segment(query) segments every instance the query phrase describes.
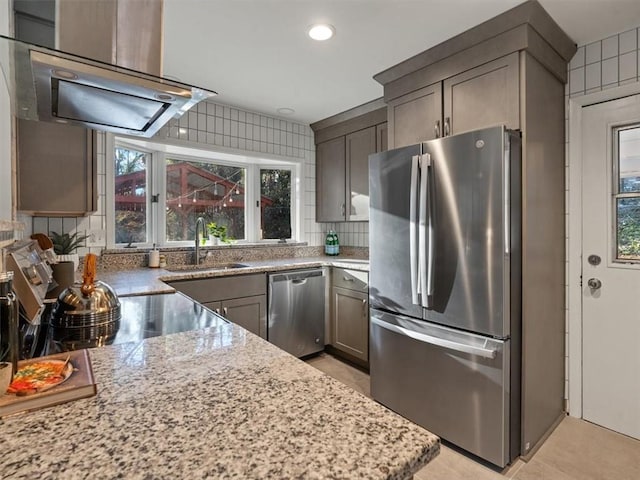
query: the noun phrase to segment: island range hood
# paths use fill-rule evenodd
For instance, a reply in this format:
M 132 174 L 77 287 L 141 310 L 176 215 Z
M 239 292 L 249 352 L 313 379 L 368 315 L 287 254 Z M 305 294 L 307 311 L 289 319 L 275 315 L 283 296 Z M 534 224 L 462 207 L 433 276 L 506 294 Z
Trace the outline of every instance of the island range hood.
M 199 102 L 217 94 L 213 91 L 59 51 L 26 43 L 0 35 L 0 65 L 10 94 L 13 112 L 16 118 L 79 125 L 94 129 L 148 138 L 152 136 L 172 118 L 178 118 Z

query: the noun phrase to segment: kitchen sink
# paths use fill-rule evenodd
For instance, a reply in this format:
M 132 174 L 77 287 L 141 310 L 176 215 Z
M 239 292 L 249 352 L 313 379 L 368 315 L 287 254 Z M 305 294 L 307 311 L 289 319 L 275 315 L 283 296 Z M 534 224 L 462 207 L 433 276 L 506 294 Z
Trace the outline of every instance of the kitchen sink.
M 185 265 L 175 266 L 164 268 L 167 270 L 173 272 L 196 272 L 208 270 L 227 270 L 232 269 L 245 268 L 249 266 L 242 263 L 225 263 L 227 264 L 205 265 Z

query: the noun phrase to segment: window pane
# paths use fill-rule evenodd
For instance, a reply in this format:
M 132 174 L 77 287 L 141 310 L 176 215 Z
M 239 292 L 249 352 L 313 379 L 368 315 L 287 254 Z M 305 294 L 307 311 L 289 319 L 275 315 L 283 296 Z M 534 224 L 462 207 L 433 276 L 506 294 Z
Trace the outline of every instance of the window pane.
M 261 169 L 260 172 L 261 197 L 260 201 L 261 211 L 261 227 L 263 239 L 291 239 L 291 170 L 269 169 Z
M 117 146 L 115 153 L 115 243 L 147 243 L 147 170 L 149 163 L 149 154 Z
M 619 164 L 618 168 L 619 174 L 619 193 L 640 192 L 640 127 L 634 127 L 619 131 L 619 146 L 618 150 L 619 154 Z
M 197 162 L 167 159 L 166 172 L 166 241 L 195 240 L 195 220 L 202 215 L 207 224 L 213 222 L 220 226 L 226 226 L 227 238 L 241 240 L 245 238 L 245 181 L 246 173 L 244 168 L 220 165 L 206 162 Z
M 640 197 L 634 198 L 619 198 L 617 201 L 617 258 L 629 260 L 640 260 Z

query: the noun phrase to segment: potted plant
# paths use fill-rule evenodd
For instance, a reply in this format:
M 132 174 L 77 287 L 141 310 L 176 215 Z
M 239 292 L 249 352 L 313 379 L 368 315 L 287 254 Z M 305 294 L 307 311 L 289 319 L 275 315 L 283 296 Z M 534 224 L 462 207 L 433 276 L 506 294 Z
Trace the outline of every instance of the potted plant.
M 66 261 L 72 261 L 74 264 L 74 271 L 78 270 L 79 262 L 79 257 L 76 251 L 88 237 L 88 235 L 80 235 L 76 232 L 71 234 L 67 233 L 58 234 L 57 232 L 51 232 L 50 235 L 53 245 L 54 252 L 57 254 L 59 262 Z
M 219 225 L 215 222 L 210 222 L 207 227 L 209 234 L 209 238 L 213 246 L 221 243 L 229 243 L 230 241 L 227 237 L 227 227 L 223 225 Z

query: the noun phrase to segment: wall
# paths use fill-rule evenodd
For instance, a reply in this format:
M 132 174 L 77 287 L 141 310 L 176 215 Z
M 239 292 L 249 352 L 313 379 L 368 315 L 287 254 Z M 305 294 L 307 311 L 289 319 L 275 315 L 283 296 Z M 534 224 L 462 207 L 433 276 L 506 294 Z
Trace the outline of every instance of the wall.
M 12 118 L 8 91 L 3 72 L 0 71 L 0 220 L 12 220 L 12 205 L 11 142 L 11 126 Z M 0 34 L 9 35 L 10 9 L 9 2 L 2 1 L 0 4 Z
M 580 46 L 569 65 L 569 82 L 566 87 L 566 167 L 566 214 L 567 276 L 565 284 L 567 302 L 569 301 L 569 280 L 568 276 L 569 266 L 569 222 L 572 216 L 581 216 L 581 210 L 571 211 L 569 207 L 569 184 L 571 172 L 569 168 L 569 116 L 568 99 L 633 83 L 640 82 L 640 27 L 616 34 L 603 39 Z M 566 312 L 566 362 L 567 368 L 565 376 L 566 380 L 565 385 L 566 398 L 568 398 L 568 389 L 569 375 L 568 371 L 569 339 L 569 304 L 567 303 Z
M 203 102 L 177 120 L 170 121 L 155 137 L 159 140 L 167 139 L 174 143 L 182 143 L 186 146 L 243 154 L 265 154 L 266 159 L 270 156 L 284 157 L 301 162 L 302 214 L 302 240 L 312 245 L 322 245 L 324 240 L 325 225 L 315 223 L 315 148 L 312 129 L 307 125 L 209 102 Z M 67 232 L 93 230 L 101 230 L 105 228 L 105 196 L 106 192 L 105 167 L 107 159 L 112 157 L 105 152 L 105 133 L 99 133 L 98 138 L 98 212 L 88 217 L 68 218 L 46 217 L 20 217 L 27 225 L 27 234 L 33 232 Z M 104 245 L 95 244 L 88 248 L 78 249 L 81 255 L 88 252 L 99 253 Z

